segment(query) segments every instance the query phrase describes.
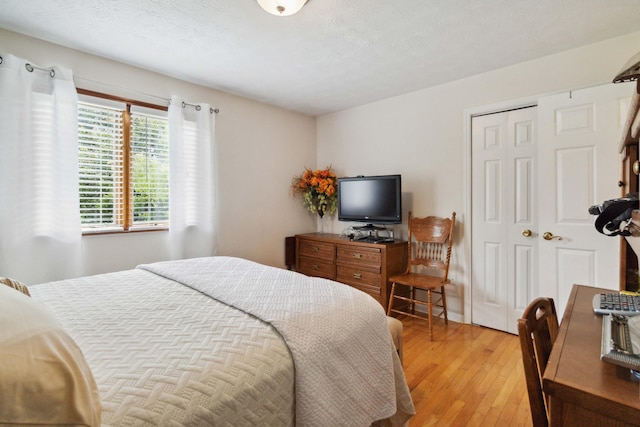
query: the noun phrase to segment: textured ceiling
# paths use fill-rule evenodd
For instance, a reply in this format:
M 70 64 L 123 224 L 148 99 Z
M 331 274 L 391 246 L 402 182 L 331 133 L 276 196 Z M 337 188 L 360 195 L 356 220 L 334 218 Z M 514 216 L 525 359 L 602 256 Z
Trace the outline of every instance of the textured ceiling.
M 265 12 L 252 0 L 0 0 L 0 27 L 210 87 L 312 115 L 328 113 L 420 89 L 640 30 L 640 9 L 638 0 L 311 0 L 298 14 L 287 17 L 276 17 Z

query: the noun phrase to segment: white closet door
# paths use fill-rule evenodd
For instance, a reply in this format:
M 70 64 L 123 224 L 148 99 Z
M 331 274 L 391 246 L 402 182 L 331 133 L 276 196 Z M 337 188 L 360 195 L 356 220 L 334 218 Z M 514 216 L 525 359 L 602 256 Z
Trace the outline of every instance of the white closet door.
M 540 236 L 551 232 L 550 241 L 540 237 L 540 274 L 541 294 L 554 297 L 559 316 L 563 314 L 572 285 L 576 283 L 619 290 L 619 237 L 607 237 L 597 232 L 594 227 L 594 217 L 587 212 L 589 207 L 620 196 L 620 190 L 617 184 L 621 176 L 622 160 L 618 151 L 622 123 L 633 88 L 630 84 L 610 84 L 543 98 L 539 103 L 539 131 L 541 144 L 538 156 L 540 181 L 539 212 Z
M 572 285 L 576 283 L 614 289 L 619 289 L 619 238 L 602 236 L 594 228 L 595 217 L 588 213 L 589 207 L 620 196 L 617 183 L 621 175 L 621 158 L 618 152 L 618 143 L 633 84 L 610 84 L 541 98 L 537 107 L 474 117 L 472 121 L 472 322 L 496 329 L 516 333 L 517 320 L 528 303 L 537 296 L 553 297 L 561 318 Z
M 472 319 L 474 323 L 505 331 L 516 333 L 516 320 L 530 299 L 537 291 L 537 240 L 535 234 L 537 220 L 536 199 L 536 107 L 522 109 L 476 117 L 472 120 L 472 156 L 473 160 L 472 181 L 472 222 L 472 269 Z

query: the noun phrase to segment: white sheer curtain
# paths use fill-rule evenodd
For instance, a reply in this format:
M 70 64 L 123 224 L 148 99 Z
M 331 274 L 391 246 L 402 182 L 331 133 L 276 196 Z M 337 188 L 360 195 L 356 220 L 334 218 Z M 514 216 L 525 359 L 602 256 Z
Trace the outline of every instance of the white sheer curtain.
M 35 68 L 25 60 L 6 53 L 0 53 L 1 60 L 0 67 L 0 276 L 8 276 L 29 284 L 81 275 L 81 227 L 79 214 L 77 132 L 77 96 L 71 70 L 58 67 L 43 69 Z
M 215 255 L 217 247 L 216 242 L 216 184 L 215 151 L 215 115 L 208 104 L 193 105 L 184 103 L 182 99 L 173 96 L 169 108 L 169 120 L 170 136 L 169 147 L 170 169 L 170 249 L 172 259 L 179 259 Z

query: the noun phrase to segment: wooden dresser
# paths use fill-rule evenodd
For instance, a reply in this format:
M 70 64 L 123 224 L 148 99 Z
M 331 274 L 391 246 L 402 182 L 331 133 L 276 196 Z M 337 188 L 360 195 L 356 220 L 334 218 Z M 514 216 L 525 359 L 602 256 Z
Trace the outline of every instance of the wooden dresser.
M 407 242 L 397 241 L 390 243 L 373 243 L 357 241 L 352 241 L 348 238 L 335 234 L 312 233 L 296 235 L 296 259 L 297 271 L 310 276 L 321 277 L 344 283 L 367 293 L 379 301 L 386 311 L 390 290 L 388 279 L 391 275 L 401 273 L 406 269 Z

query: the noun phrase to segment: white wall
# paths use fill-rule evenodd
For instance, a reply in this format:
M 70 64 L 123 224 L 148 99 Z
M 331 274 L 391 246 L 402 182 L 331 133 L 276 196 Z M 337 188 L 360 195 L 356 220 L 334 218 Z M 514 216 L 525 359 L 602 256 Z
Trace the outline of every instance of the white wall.
M 182 96 L 186 101 L 208 103 L 221 110 L 216 119 L 216 138 L 218 142 L 220 227 L 218 245 L 220 255 L 239 256 L 266 264 L 284 267 L 284 237 L 301 232 L 312 231 L 315 225 L 305 212 L 300 201 L 291 197 L 289 188 L 292 177 L 300 173 L 305 166 L 316 166 L 316 122 L 314 118 L 186 82 L 0 29 L 0 52 L 7 52 L 26 59 L 39 66 L 60 65 L 73 70 L 77 86 L 156 103 L 162 102 L 157 97 L 168 99 L 173 95 Z M 83 237 L 83 248 L 86 261 L 84 275 L 131 268 L 140 263 L 168 259 L 167 232 L 147 232 Z M 38 265 L 37 260 L 27 260 L 32 265 Z
M 452 261 L 451 277 L 456 287 L 449 290 L 448 307 L 454 318 L 470 320 L 463 314 L 464 300 L 469 283 L 468 228 L 469 209 L 467 204 L 468 178 L 465 161 L 464 123 L 465 111 L 481 106 L 611 82 L 613 78 L 631 56 L 640 51 L 640 32 L 501 69 L 427 89 L 319 117 L 317 125 L 318 165 L 332 164 L 340 176 L 402 173 L 404 199 L 404 216 L 410 209 L 418 216 L 434 215 L 449 216 L 453 210 L 458 214 L 457 236 Z M 337 233 L 351 224 L 339 223 L 335 218 L 330 227 Z M 406 239 L 406 218 L 404 225 L 396 228 Z M 612 149 L 616 149 L 618 141 L 612 141 Z
M 459 222 L 451 276 L 458 287 L 451 292 L 450 311 L 463 315 L 463 295 L 468 282 L 466 221 L 467 215 L 463 111 L 490 104 L 609 82 L 627 60 L 640 49 L 640 32 L 607 41 L 336 113 L 313 118 L 196 85 L 0 29 L 0 49 L 27 59 L 41 66 L 57 64 L 73 69 L 80 86 L 143 99 L 142 93 L 167 98 L 175 94 L 194 102 L 207 102 L 219 108 L 216 135 L 219 146 L 220 218 L 219 254 L 240 256 L 270 265 L 283 266 L 283 237 L 314 229 L 315 221 L 289 193 L 290 179 L 305 167 L 333 165 L 340 176 L 402 173 L 405 214 L 410 209 L 419 215 L 432 214 L 445 216 L 456 210 Z M 167 232 L 83 237 L 87 275 L 130 268 L 140 263 L 168 259 Z M 325 231 L 341 232 L 348 225 L 334 219 L 325 224 Z M 407 237 L 404 225 L 396 228 Z

